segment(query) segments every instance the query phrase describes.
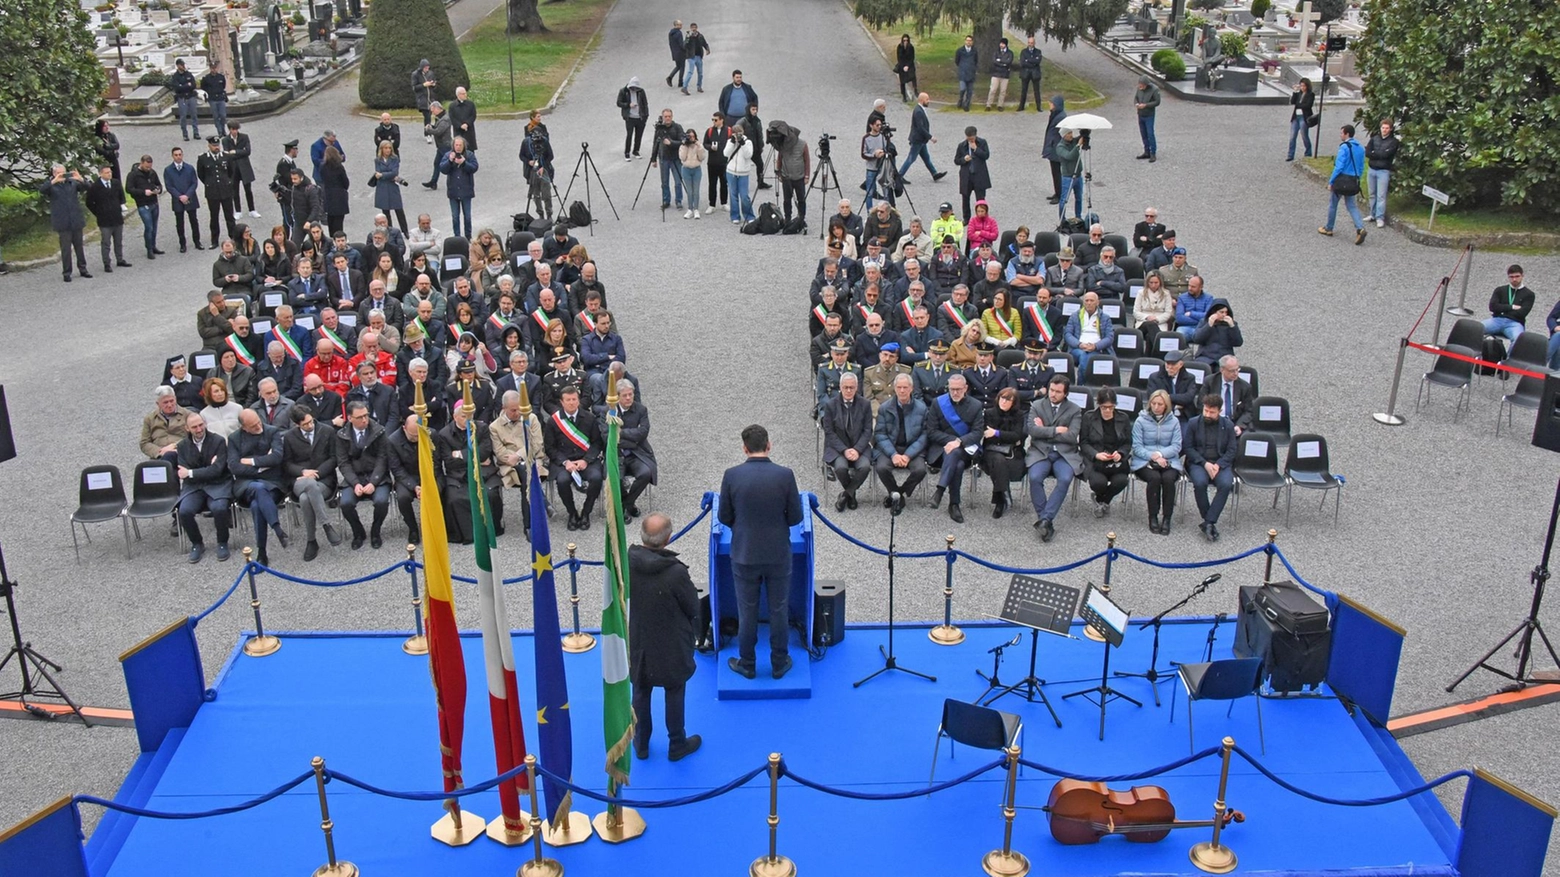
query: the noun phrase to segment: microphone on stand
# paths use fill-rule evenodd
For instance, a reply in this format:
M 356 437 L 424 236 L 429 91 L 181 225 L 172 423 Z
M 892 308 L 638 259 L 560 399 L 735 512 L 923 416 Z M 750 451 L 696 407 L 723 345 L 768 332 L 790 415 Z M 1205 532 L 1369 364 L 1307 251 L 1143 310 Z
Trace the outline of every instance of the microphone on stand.
M 988 650 L 988 654 L 997 653 L 1008 647 L 1015 646 L 1021 641 L 1022 636 L 1021 632 L 1013 636 L 1010 641 L 998 645 Z
M 1223 578 L 1221 573 L 1214 573 L 1202 581 L 1198 587 L 1198 591 L 1200 592 L 1206 589 Z

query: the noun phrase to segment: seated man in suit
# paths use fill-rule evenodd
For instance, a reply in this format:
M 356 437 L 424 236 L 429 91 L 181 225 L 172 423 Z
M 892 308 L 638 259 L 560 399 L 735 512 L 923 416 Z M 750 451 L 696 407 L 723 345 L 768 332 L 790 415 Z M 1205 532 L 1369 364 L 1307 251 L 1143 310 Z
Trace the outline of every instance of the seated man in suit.
M 658 468 L 653 449 L 648 440 L 650 424 L 647 408 L 636 400 L 636 386 L 631 380 L 619 379 L 616 383 L 618 391 L 618 409 L 621 420 L 619 431 L 620 470 L 627 486 L 621 499 L 626 520 L 641 516 L 636 500 L 650 486 L 658 481 Z M 609 413 L 604 407 L 597 413 L 598 428 L 602 431 L 601 440 L 605 447 L 606 427 L 605 415 Z
M 859 378 L 854 372 L 845 372 L 839 378 L 838 393 L 823 407 L 821 420 L 824 437 L 824 463 L 832 469 L 841 491 L 835 503 L 836 512 L 857 507 L 856 492 L 871 474 L 870 455 L 873 442 L 873 424 L 868 404 L 858 396 Z
M 393 424 L 399 420 L 399 401 L 395 389 L 380 382 L 378 371 L 371 362 L 362 362 L 357 367 L 357 383 L 348 393 L 345 399 L 346 405 L 349 409 L 353 402 L 363 402 L 371 419 L 378 425 Z
M 281 340 L 273 340 L 267 346 L 267 356 L 256 365 L 257 376 L 262 379 L 269 378 L 276 383 L 279 393 L 287 398 L 296 400 L 302 394 L 302 370 L 300 360 L 291 355 Z
M 336 469 L 341 481 L 340 508 L 353 534 L 351 548 L 356 551 L 368 540 L 376 550 L 382 546 L 381 525 L 388 512 L 391 490 L 385 429 L 370 417 L 368 405 L 358 399 L 346 402 L 347 423 L 335 436 Z M 356 508 L 357 503 L 367 499 L 374 505 L 371 532 L 366 533 Z
M 932 509 L 938 507 L 946 490 L 949 497 L 949 517 L 956 523 L 963 523 L 961 493 L 964 472 L 971 463 L 979 459 L 984 428 L 984 407 L 980 401 L 967 393 L 967 380 L 964 374 L 954 374 L 949 379 L 946 393 L 940 396 L 929 406 L 927 455 L 929 464 L 941 463 L 941 473 L 930 503 Z
M 1237 450 L 1236 429 L 1230 419 L 1221 414 L 1222 400 L 1218 395 L 1209 394 L 1203 397 L 1201 415 L 1194 417 L 1186 424 L 1183 445 L 1187 463 L 1187 476 L 1194 489 L 1194 494 L 1202 519 L 1199 528 L 1209 542 L 1218 541 L 1219 535 L 1216 525 L 1233 487 L 1233 465 Z M 1216 489 L 1214 498 L 1210 502 L 1208 494 L 1210 482 Z
M 338 427 L 345 422 L 344 411 L 344 401 L 341 396 L 326 388 L 320 376 L 316 374 L 310 374 L 304 378 L 304 391 L 294 408 L 310 411 L 322 425 Z
M 226 561 L 230 555 L 228 544 L 230 522 L 229 507 L 233 482 L 227 468 L 227 446 L 224 437 L 207 431 L 202 416 L 190 412 L 185 419 L 185 436 L 177 442 L 177 474 L 180 480 L 180 494 L 177 509 L 178 520 L 191 544 L 189 563 L 199 563 L 206 549 L 195 517 L 207 510 L 211 513 L 216 532 L 218 561 Z
M 325 293 L 329 303 L 340 309 L 356 309 L 369 297 L 369 287 L 361 271 L 350 266 L 348 253 L 339 251 L 332 256 L 329 270 L 324 272 Z M 322 305 L 326 302 L 322 300 L 318 303 Z
M 1177 350 L 1165 353 L 1164 368 L 1150 377 L 1147 383 L 1147 394 L 1151 395 L 1155 390 L 1164 390 L 1170 397 L 1173 411 L 1182 424 L 1196 414 L 1202 392 L 1192 375 L 1185 371 L 1186 352 Z
M 1085 275 L 1085 289 L 1096 292 L 1103 297 L 1111 297 L 1124 300 L 1127 292 L 1128 286 L 1126 275 L 1116 262 L 1116 252 L 1113 246 L 1106 245 L 1100 251 L 1098 262 L 1089 267 Z
M 1202 394 L 1215 396 L 1219 398 L 1223 415 L 1230 420 L 1237 438 L 1253 426 L 1254 420 L 1252 405 L 1255 395 L 1247 381 L 1240 377 L 1238 359 L 1233 354 L 1220 358 L 1218 371 L 1209 375 L 1202 387 Z
M 301 510 L 306 536 L 304 561 L 311 561 L 318 556 L 317 527 L 327 516 L 326 499 L 336 491 L 336 431 L 325 421 L 317 419 L 312 408 L 299 404 L 291 410 L 290 417 L 293 427 L 283 434 L 283 458 L 284 484 L 288 485 Z M 329 522 L 323 524 L 327 540 L 332 545 L 340 545 L 341 537 Z
M 323 339 L 332 341 L 338 353 L 344 357 L 351 351 L 356 349 L 357 331 L 356 326 L 349 326 L 341 322 L 338 312 L 332 307 L 321 308 L 318 324 L 313 333 L 314 340 L 301 349 L 305 357 L 313 355 L 317 348 L 317 341 Z
M 1087 374 L 1088 361 L 1093 353 L 1112 354 L 1114 339 L 1114 329 L 1112 321 L 1100 310 L 1099 295 L 1093 291 L 1083 294 L 1083 306 L 1068 319 L 1065 332 L 1069 355 L 1077 362 L 1080 375 Z
M 418 387 L 422 389 L 428 427 L 432 432 L 441 429 L 448 421 L 451 406 L 446 404 L 444 386 L 435 382 L 432 376 L 432 370 L 428 362 L 419 357 L 415 357 L 407 362 L 406 378 L 396 390 L 397 400 L 394 417 L 385 424 L 387 430 L 413 411 Z
M 1069 486 L 1081 467 L 1079 451 L 1079 437 L 1082 410 L 1067 398 L 1071 380 L 1065 375 L 1056 375 L 1050 381 L 1046 395 L 1035 400 L 1030 407 L 1025 431 L 1031 440 L 1026 456 L 1032 503 L 1038 516 L 1034 527 L 1040 531 L 1041 542 L 1049 542 L 1054 534 L 1054 519 L 1066 498 Z M 1047 477 L 1055 478 L 1055 487 L 1048 497 L 1044 483 Z
M 930 439 L 926 430 L 927 406 L 913 397 L 914 382 L 909 375 L 900 375 L 893 381 L 894 399 L 882 405 L 875 420 L 873 468 L 886 490 L 884 506 L 891 508 L 894 494 L 900 494 L 906 500 L 928 473 L 925 452 Z
M 257 412 L 265 424 L 280 430 L 285 430 L 291 426 L 290 411 L 295 405 L 294 401 L 281 395 L 276 381 L 272 378 L 264 378 L 258 382 L 259 398 L 248 408 Z
M 524 349 L 516 349 L 510 353 L 507 361 L 508 371 L 499 376 L 495 382 L 495 391 L 501 399 L 504 393 L 525 387 L 530 405 L 538 410 L 542 408 L 542 398 L 543 390 L 541 377 L 531 370 L 529 355 Z
M 602 485 L 603 471 L 601 460 L 603 449 L 599 440 L 595 419 L 589 411 L 582 408 L 579 387 L 565 384 L 559 391 L 558 406 L 544 423 L 544 437 L 549 463 L 549 472 L 557 487 L 557 493 L 569 511 L 569 530 L 588 530 L 590 515 Z M 575 489 L 584 491 L 583 507 L 576 505 Z
M 315 313 L 331 301 L 331 293 L 323 277 L 314 273 L 312 261 L 307 257 L 300 257 L 297 263 L 295 276 L 287 282 L 287 299 L 297 312 L 311 314 Z
M 233 490 L 236 499 L 249 505 L 252 514 L 256 546 L 255 560 L 263 566 L 269 566 L 267 550 L 268 529 L 273 530 L 283 549 L 288 547 L 289 537 L 279 522 L 278 506 L 284 494 L 282 459 L 282 430 L 263 422 L 260 414 L 251 408 L 240 413 L 240 429 L 229 436 L 227 465 L 235 480 Z
M 1071 248 L 1065 247 L 1057 254 L 1058 264 L 1047 268 L 1044 273 L 1044 285 L 1050 289 L 1053 297 L 1078 296 L 1084 292 L 1084 277 L 1083 270 L 1074 264 L 1074 254 Z
M 854 336 L 850 359 L 864 370 L 879 363 L 882 346 L 891 343 L 898 344 L 899 334 L 885 328 L 885 320 L 879 313 L 869 313 L 863 322 L 865 330 Z
M 405 417 L 400 428 L 390 433 L 387 443 L 388 465 L 393 480 L 395 500 L 408 532 L 407 541 L 412 544 L 420 544 L 420 528 L 416 515 L 416 506 L 421 497 L 420 474 L 420 463 L 418 455 L 419 433 L 416 414 Z
M 954 286 L 948 300 L 942 302 L 937 308 L 936 325 L 945 338 L 956 339 L 961 336 L 965 326 L 968 322 L 979 319 L 980 314 L 978 306 L 970 301 L 970 289 L 962 283 Z

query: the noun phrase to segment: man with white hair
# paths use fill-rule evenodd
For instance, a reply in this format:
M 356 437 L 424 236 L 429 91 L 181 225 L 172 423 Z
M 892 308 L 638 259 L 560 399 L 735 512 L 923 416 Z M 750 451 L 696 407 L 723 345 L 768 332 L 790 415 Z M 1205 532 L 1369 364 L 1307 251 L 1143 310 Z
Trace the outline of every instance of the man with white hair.
M 499 476 L 504 487 L 519 488 L 521 492 L 522 519 L 529 539 L 530 513 L 527 493 L 529 489 L 529 468 L 534 463 L 540 465 L 540 478 L 547 478 L 545 445 L 540 420 L 534 407 L 522 417 L 520 393 L 514 389 L 503 392 L 500 411 L 489 426 L 489 433 Z M 536 404 L 533 397 L 529 401 L 532 406 Z M 524 353 L 516 353 L 523 358 Z
M 154 390 L 155 409 L 144 418 L 140 436 L 140 448 L 148 459 L 164 459 L 175 463 L 175 451 L 179 442 L 186 435 L 185 422 L 192 412 L 178 405 L 174 388 L 163 384 Z
M 177 518 L 191 544 L 189 563 L 198 563 L 204 554 L 204 545 L 196 517 L 203 512 L 211 512 L 216 533 L 218 561 L 229 560 L 229 507 L 233 483 L 227 467 L 227 441 L 221 436 L 207 431 L 202 416 L 192 413 L 184 420 L 186 435 L 177 445 L 175 462 L 181 486 L 177 510 Z

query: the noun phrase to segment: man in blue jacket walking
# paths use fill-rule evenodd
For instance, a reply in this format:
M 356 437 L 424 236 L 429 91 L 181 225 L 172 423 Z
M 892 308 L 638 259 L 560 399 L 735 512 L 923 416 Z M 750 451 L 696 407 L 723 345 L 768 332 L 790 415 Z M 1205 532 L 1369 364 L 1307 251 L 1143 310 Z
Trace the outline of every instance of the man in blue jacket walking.
M 1366 237 L 1366 231 L 1355 199 L 1360 191 L 1360 180 L 1365 170 L 1365 156 L 1363 147 L 1355 139 L 1355 129 L 1353 125 L 1344 125 L 1341 129 L 1341 143 L 1335 156 L 1335 166 L 1329 178 L 1331 197 L 1326 224 L 1317 230 L 1323 235 L 1332 237 L 1339 200 L 1343 200 L 1356 229 L 1355 244 L 1362 244 Z
M 790 575 L 791 571 L 790 528 L 803 520 L 801 502 L 793 471 L 769 460 L 771 446 L 766 428 L 755 424 L 744 429 L 741 435 L 746 461 L 725 471 L 719 495 L 719 521 L 731 531 L 731 559 L 738 609 L 739 631 L 739 657 L 728 659 L 729 668 L 750 680 L 756 676 L 756 650 L 760 587 L 767 587 L 772 678 L 779 679 L 793 666 L 788 652 Z

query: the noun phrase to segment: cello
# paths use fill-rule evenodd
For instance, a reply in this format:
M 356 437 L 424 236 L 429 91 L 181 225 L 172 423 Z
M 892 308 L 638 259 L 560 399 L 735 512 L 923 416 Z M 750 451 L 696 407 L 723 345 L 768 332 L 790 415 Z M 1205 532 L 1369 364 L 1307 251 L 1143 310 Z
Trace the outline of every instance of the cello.
M 1166 790 L 1157 786 L 1136 786 L 1124 791 L 1113 790 L 1103 783 L 1063 779 L 1056 783 L 1043 810 L 1048 813 L 1052 836 L 1061 844 L 1076 845 L 1097 843 L 1106 835 L 1123 834 L 1130 843 L 1150 843 L 1162 840 L 1172 829 L 1213 827 L 1214 820 L 1184 821 L 1175 819 L 1175 809 Z M 1227 827 L 1230 822 L 1244 822 L 1244 813 L 1230 809 L 1225 812 L 1221 823 Z

